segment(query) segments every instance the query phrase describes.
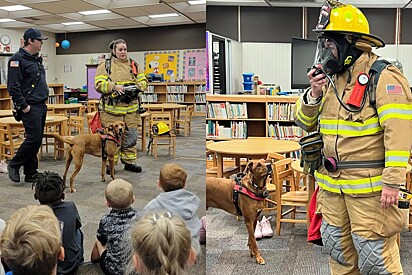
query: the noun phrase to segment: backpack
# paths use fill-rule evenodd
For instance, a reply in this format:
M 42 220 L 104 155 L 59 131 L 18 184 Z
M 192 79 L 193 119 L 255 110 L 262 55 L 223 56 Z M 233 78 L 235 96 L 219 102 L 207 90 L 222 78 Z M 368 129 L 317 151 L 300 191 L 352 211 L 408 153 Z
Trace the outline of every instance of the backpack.
M 388 61 L 383 59 L 380 59 L 375 61 L 369 71 L 369 73 L 370 79 L 368 84 L 367 91 L 369 98 L 370 103 L 376 110 L 376 94 L 377 84 L 379 80 L 380 75 L 385 68 L 389 65 L 393 65 Z

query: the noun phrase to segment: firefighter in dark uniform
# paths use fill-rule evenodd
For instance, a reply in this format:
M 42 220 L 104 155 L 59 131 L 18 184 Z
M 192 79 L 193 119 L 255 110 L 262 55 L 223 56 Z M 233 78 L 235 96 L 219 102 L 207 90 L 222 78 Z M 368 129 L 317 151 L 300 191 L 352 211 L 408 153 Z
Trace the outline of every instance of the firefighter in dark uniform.
M 49 39 L 43 36 L 39 30 L 30 28 L 24 32 L 24 46 L 9 59 L 8 66 L 8 76 L 7 87 L 15 108 L 23 123 L 25 130 L 25 140 L 14 157 L 10 162 L 8 168 L 10 180 L 17 183 L 20 182 L 19 168 L 24 166 L 25 182 L 33 182 L 33 175 L 37 173 L 38 163 L 37 154 L 42 142 L 47 110 L 46 102 L 48 98 L 49 92 L 48 86 L 46 80 L 45 70 L 42 63 L 42 59 L 39 54 L 44 40 Z

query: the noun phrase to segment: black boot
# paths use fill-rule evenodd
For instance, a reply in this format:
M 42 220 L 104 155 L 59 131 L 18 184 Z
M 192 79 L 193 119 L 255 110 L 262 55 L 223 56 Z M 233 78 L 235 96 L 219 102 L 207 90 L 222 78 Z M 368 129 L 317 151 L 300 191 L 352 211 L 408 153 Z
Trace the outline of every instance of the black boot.
M 106 165 L 106 173 L 107 175 L 111 175 L 110 166 Z M 114 170 L 114 174 L 116 174 L 115 168 Z
M 142 170 L 141 166 L 134 164 L 128 164 L 126 163 L 124 167 L 125 170 L 137 173 L 140 173 Z
M 14 182 L 18 183 L 20 182 L 20 178 L 19 169 L 14 168 L 10 166 L 10 163 L 8 166 L 8 175 L 10 180 Z

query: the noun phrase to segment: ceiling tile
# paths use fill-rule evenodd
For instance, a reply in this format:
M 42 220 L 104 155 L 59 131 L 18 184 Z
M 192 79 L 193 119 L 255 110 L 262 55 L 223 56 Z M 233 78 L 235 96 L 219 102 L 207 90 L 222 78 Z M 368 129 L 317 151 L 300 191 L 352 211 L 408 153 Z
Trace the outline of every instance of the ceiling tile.
M 137 7 L 130 7 L 128 8 L 117 8 L 113 9 L 112 8 L 113 12 L 120 14 L 124 16 L 130 17 L 134 17 L 147 15 L 149 14 L 145 11 Z
M 177 3 L 171 4 L 171 6 L 183 12 L 205 12 L 206 10 L 206 5 L 191 5 L 186 2 L 181 2 Z
M 146 12 L 149 14 L 160 14 L 173 13 L 177 12 L 175 10 L 164 4 L 156 4 L 154 5 L 150 5 L 142 6 L 139 8 Z

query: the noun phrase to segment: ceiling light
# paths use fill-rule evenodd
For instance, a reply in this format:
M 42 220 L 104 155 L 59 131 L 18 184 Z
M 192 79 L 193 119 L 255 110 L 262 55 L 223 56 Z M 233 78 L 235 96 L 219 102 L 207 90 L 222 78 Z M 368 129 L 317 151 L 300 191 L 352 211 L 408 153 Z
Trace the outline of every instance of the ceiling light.
M 68 22 L 64 23 L 60 23 L 67 26 L 71 25 L 75 25 L 86 24 L 83 22 Z
M 153 19 L 156 18 L 172 17 L 175 17 L 180 15 L 176 13 L 170 13 L 168 14 L 160 14 L 152 15 L 148 15 L 148 17 Z
M 206 0 L 195 0 L 191 1 L 188 1 L 189 4 L 192 5 L 206 4 Z
M 0 17 L 0 23 L 11 22 L 13 22 L 17 20 L 7 18 L 5 19 L 1 19 Z
M 8 11 L 15 11 L 28 10 L 32 8 L 21 5 L 14 5 L 12 6 L 6 6 L 0 7 L 0 9 Z
M 102 14 L 111 13 L 111 11 L 104 9 L 100 10 L 96 10 L 84 11 L 77 12 L 84 15 L 91 15 Z

